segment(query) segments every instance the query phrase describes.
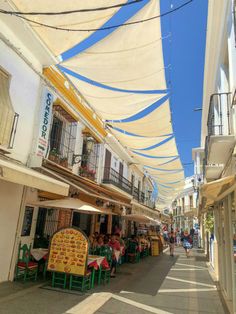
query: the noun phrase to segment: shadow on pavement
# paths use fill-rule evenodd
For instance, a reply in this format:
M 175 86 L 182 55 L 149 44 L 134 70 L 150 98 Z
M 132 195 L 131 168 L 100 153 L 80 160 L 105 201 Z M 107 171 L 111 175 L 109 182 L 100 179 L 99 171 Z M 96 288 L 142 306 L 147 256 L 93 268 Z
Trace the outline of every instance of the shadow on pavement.
M 135 293 L 140 294 L 145 294 L 153 296 L 156 295 L 164 280 L 172 266 L 176 263 L 177 257 L 171 257 L 165 254 L 163 254 L 157 257 L 149 257 L 142 259 L 140 263 L 136 264 L 127 263 L 119 266 L 117 271 L 116 278 L 112 279 L 110 285 L 102 286 L 96 288 L 94 292 L 105 292 L 118 293 L 121 291 L 126 291 Z

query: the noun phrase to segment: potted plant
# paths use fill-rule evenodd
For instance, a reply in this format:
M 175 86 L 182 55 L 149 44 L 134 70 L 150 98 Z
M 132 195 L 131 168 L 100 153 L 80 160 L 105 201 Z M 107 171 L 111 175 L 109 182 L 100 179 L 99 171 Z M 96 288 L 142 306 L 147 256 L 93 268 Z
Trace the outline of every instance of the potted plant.
M 59 162 L 59 153 L 57 149 L 55 148 L 53 148 L 49 153 L 49 158 L 48 156 L 49 160 L 50 160 L 57 163 Z
M 60 165 L 66 168 L 68 168 L 68 158 L 67 157 L 63 157 L 61 158 L 60 159 Z

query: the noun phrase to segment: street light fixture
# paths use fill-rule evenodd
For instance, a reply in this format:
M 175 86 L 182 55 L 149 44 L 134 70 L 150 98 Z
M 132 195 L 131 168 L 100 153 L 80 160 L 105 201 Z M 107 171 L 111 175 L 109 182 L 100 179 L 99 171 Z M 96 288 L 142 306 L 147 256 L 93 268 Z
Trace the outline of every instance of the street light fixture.
M 198 192 L 199 190 L 199 185 L 201 181 L 201 177 L 198 177 L 198 182 L 197 186 L 194 178 L 191 180 L 194 191 L 194 192 Z

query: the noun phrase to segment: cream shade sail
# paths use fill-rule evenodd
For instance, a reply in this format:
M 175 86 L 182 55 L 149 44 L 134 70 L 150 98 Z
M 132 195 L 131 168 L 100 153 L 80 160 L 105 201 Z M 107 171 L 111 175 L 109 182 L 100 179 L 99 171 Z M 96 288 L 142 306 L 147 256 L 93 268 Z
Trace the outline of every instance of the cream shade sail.
M 121 144 L 126 147 L 133 150 L 136 149 L 141 149 L 147 147 L 152 146 L 158 143 L 160 143 L 169 138 L 169 136 L 148 137 L 140 137 L 134 136 L 119 132 L 114 129 L 110 129 L 111 133 L 119 140 Z
M 143 117 L 139 119 L 129 122 L 109 122 L 113 127 L 121 129 L 125 131 L 125 132 L 129 132 L 137 135 L 154 137 L 152 136 L 161 136 L 166 135 L 174 133 L 173 132 L 171 121 L 171 116 L 170 112 L 169 101 L 166 102 L 150 113 Z
M 50 16 L 50 22 L 47 15 L 34 15 L 29 18 L 34 21 L 60 27 L 65 27 L 74 29 L 77 28 L 99 28 L 116 13 L 119 8 L 115 8 L 104 11 L 98 11 L 82 13 L 64 15 L 60 15 Z M 26 0 L 13 0 L 12 3 L 14 3 L 17 9 L 23 12 L 56 12 L 76 10 L 79 8 L 87 9 L 96 7 L 111 6 L 111 0 L 99 0 L 99 6 L 97 0 L 82 1 L 80 0 L 68 1 L 58 0 L 55 6 L 55 1 L 45 0 L 36 1 Z M 53 29 L 38 26 L 33 23 L 29 23 L 34 30 L 43 40 L 47 46 L 55 56 L 57 56 L 87 38 L 91 32 L 73 32 L 57 31 Z M 112 4 L 126 3 L 126 0 L 113 0 Z
M 61 63 L 63 66 L 91 79 L 91 80 L 100 82 L 116 88 L 130 89 L 130 86 L 137 90 L 145 90 L 166 89 L 164 66 L 162 51 L 161 29 L 159 20 L 153 19 L 143 27 L 142 23 L 136 24 L 135 27 L 120 27 L 110 36 L 103 39 L 85 51 Z M 129 19 L 129 22 L 146 19 L 160 14 L 159 1 L 148 1 L 134 16 Z M 93 71 L 95 67 L 98 71 Z
M 113 214 L 111 211 L 97 207 L 85 202 L 80 200 L 76 198 L 63 198 L 65 199 L 60 199 L 44 201 L 38 202 L 34 204 L 40 207 L 51 208 L 71 209 L 78 211 L 82 213 L 101 214 Z
M 94 85 L 93 86 L 81 80 L 70 75 L 69 72 L 68 75 L 69 80 L 74 84 L 82 94 L 86 100 L 102 119 L 107 120 L 112 120 L 123 119 L 128 118 L 134 114 L 141 111 L 162 98 L 165 94 L 154 96 L 155 95 L 129 93 L 117 91 L 109 90 L 105 90 L 101 88 Z M 131 129 L 127 126 L 119 123 L 113 123 L 109 121 L 112 126 L 126 130 L 126 128 L 129 133 Z M 170 131 L 166 132 L 165 128 L 162 128 L 165 133 L 161 133 L 161 135 L 172 133 L 172 128 L 170 133 Z M 152 136 L 157 134 L 151 134 Z M 150 134 L 148 132 L 148 137 Z M 134 132 L 132 133 L 139 134 Z
M 176 145 L 175 138 L 173 138 L 163 144 L 151 149 L 146 149 L 134 150 L 133 152 L 138 154 L 142 154 L 154 157 L 178 156 L 178 151 Z M 180 166 L 181 168 L 181 163 Z
M 58 62 L 55 66 L 79 92 L 87 105 L 93 108 L 96 114 L 110 126 L 112 132 L 122 145 L 126 147 L 131 157 L 139 163 L 139 168 L 146 166 L 160 169 L 148 169 L 148 173 L 157 181 L 166 182 L 182 180 L 184 176 L 183 171 L 179 172 L 182 166 L 180 161 L 176 162 L 172 159 L 178 155 L 175 139 L 160 143 L 173 133 L 169 100 L 169 91 L 166 85 L 165 71 L 168 64 L 164 65 L 162 43 L 167 36 L 162 36 L 160 18 L 151 18 L 160 15 L 160 1 L 143 0 L 135 3 L 131 0 L 114 0 L 112 5 L 121 4 L 121 6 L 104 10 L 51 16 L 35 15 L 30 16 L 34 22 L 43 23 L 60 28 L 70 28 L 70 32 L 61 31 L 30 22 L 29 24 L 49 49 Z M 111 5 L 111 0 L 101 0 L 82 1 L 76 0 L 72 3 L 61 0 L 56 4 L 48 0 L 37 1 L 23 0 L 11 0 L 14 5 L 13 9 L 25 12 L 44 12 L 67 11 L 81 9 L 89 9 Z M 148 22 L 126 26 L 122 25 L 127 22 L 131 23 L 149 18 Z M 139 136 L 143 138 L 132 137 L 131 134 Z M 117 131 L 117 129 L 123 130 L 126 134 Z M 18 18 L 14 16 L 10 18 Z
M 23 185 L 41 190 L 53 193 L 64 196 L 67 196 L 69 192 L 69 185 L 62 182 L 40 173 L 25 166 L 11 162 L 11 161 L 0 159 L 0 179 L 3 180 L 18 184 Z

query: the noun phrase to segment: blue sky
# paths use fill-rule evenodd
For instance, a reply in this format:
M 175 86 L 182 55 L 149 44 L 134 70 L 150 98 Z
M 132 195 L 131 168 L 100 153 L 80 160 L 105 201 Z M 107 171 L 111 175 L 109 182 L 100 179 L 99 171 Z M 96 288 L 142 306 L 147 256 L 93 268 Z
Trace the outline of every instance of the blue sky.
M 172 94 L 171 99 L 171 105 L 173 124 L 175 135 L 180 156 L 183 163 L 192 163 L 191 148 L 200 146 L 201 111 L 194 112 L 194 108 L 201 107 L 202 103 L 203 78 L 204 72 L 205 42 L 207 18 L 207 0 L 195 0 L 180 10 L 175 12 L 162 18 L 162 35 L 165 36 L 171 33 L 171 37 L 163 40 L 163 46 L 165 66 L 171 65 L 171 69 L 167 71 L 166 75 L 167 83 L 170 80 Z M 161 11 L 162 13 L 170 10 L 170 6 L 177 7 L 188 0 L 161 0 Z M 193 175 L 193 165 L 185 165 L 185 176 Z

